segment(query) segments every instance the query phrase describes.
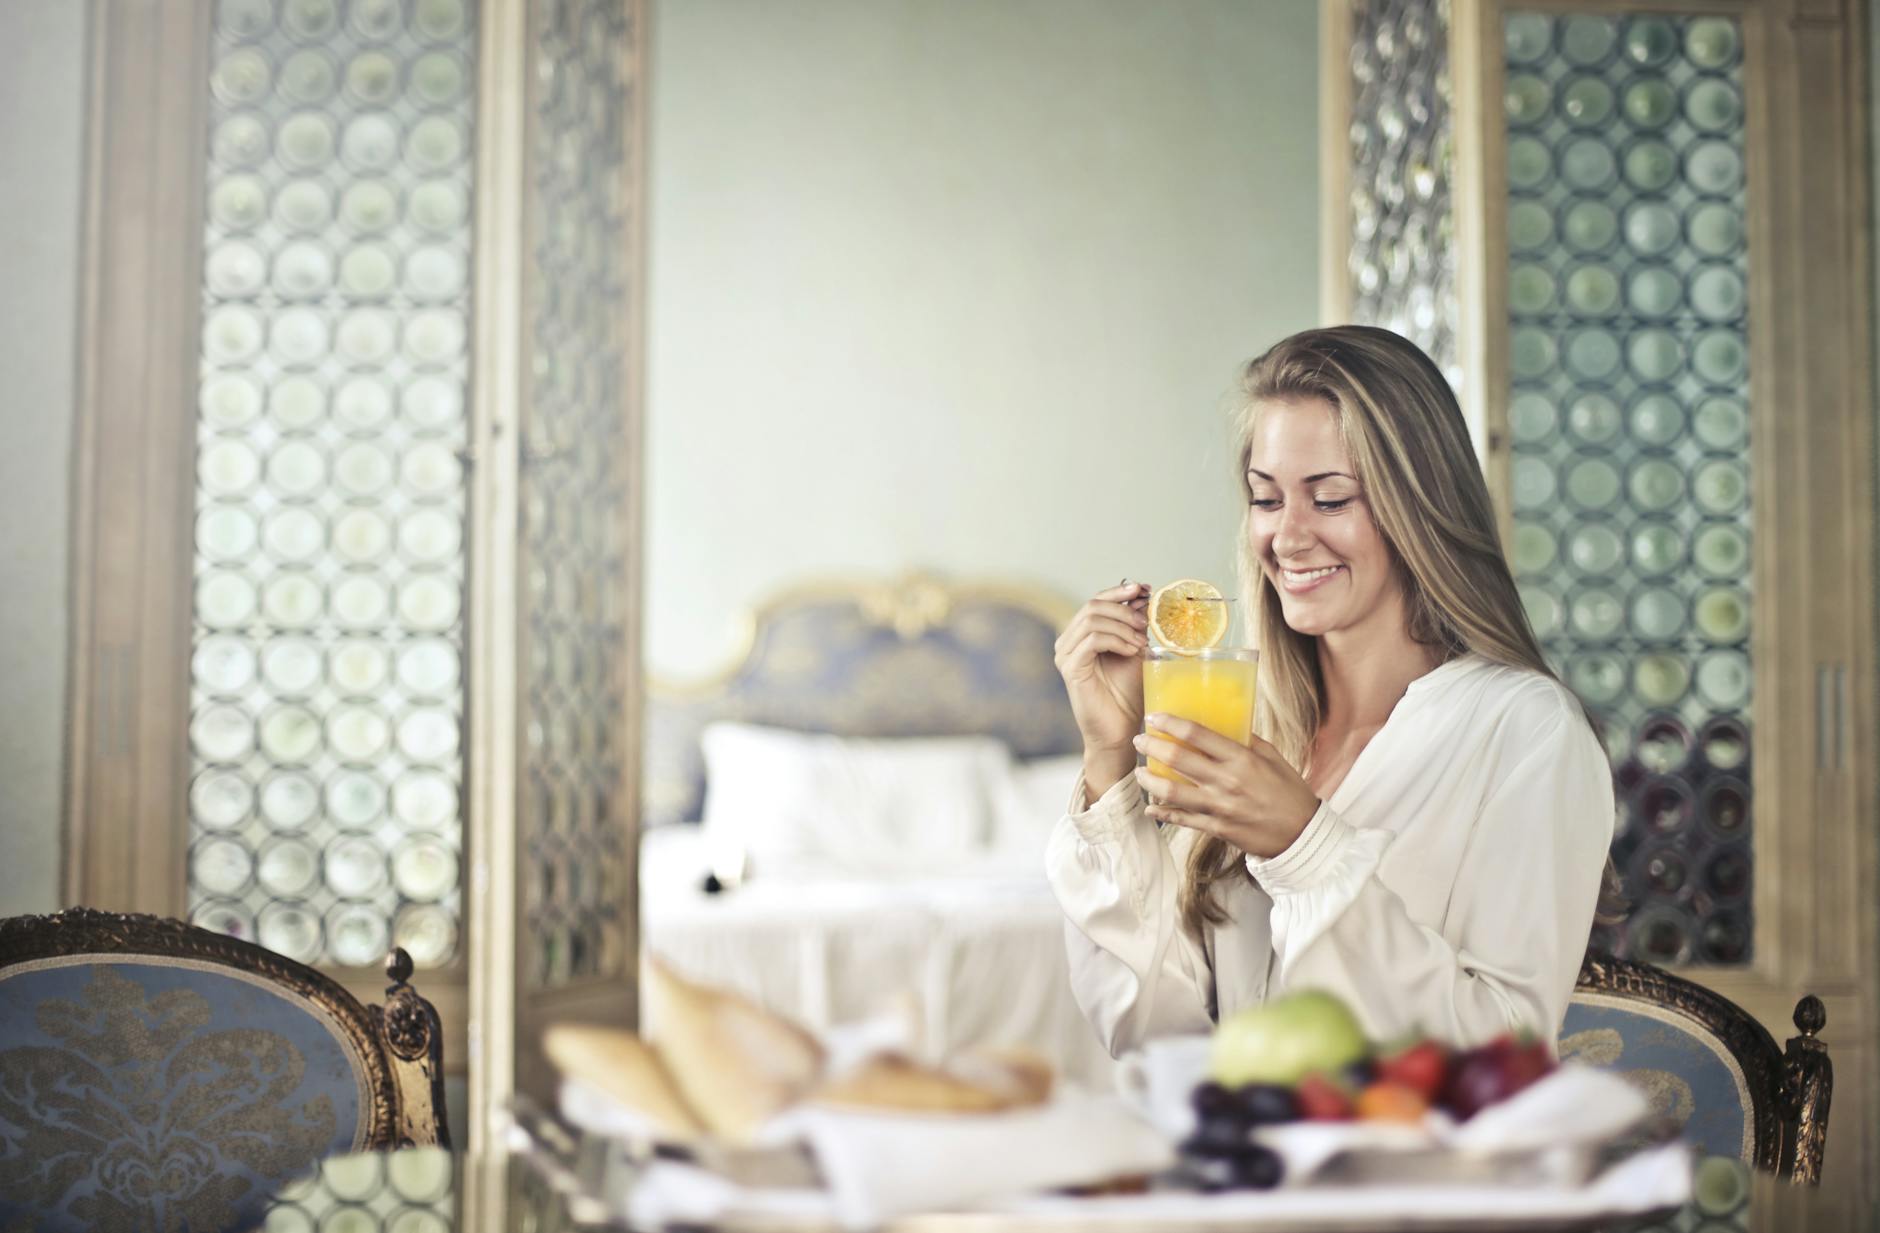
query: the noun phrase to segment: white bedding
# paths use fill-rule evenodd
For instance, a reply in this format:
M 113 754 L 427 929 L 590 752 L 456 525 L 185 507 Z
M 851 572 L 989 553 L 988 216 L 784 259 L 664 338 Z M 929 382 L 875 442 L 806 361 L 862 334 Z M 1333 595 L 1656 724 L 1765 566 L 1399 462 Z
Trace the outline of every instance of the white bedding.
M 644 946 L 692 977 L 741 991 L 767 1007 L 820 1030 L 914 1004 L 923 1053 L 933 1058 L 977 1046 L 1024 1045 L 1048 1056 L 1066 1080 L 1109 1091 L 1113 1065 L 1070 994 L 1060 911 L 1042 874 L 1042 854 L 1004 852 L 969 871 L 942 877 L 857 878 L 808 874 L 768 881 L 760 877 L 723 894 L 707 895 L 700 889 L 710 865 L 701 828 L 689 825 L 657 828 L 643 838 L 640 863 Z

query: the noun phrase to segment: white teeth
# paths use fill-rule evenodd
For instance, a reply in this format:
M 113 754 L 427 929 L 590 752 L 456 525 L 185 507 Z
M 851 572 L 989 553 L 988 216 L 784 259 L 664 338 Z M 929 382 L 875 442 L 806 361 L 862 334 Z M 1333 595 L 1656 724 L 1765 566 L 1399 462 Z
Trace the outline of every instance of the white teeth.
M 1334 566 L 1310 571 L 1303 571 L 1281 570 L 1284 576 L 1288 582 L 1297 583 L 1307 582 L 1328 576 L 1342 567 Z

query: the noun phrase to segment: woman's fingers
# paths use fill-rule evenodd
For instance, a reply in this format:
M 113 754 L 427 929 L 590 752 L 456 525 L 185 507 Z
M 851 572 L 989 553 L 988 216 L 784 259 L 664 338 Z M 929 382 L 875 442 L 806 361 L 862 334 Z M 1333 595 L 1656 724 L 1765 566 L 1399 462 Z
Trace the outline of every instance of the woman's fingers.
M 1079 643 L 1092 629 L 1110 627 L 1125 633 L 1143 633 L 1146 639 L 1146 619 L 1138 612 L 1123 604 L 1093 602 L 1084 606 L 1071 621 L 1056 641 L 1056 650 L 1060 653 Z
M 1195 809 L 1204 808 L 1208 798 L 1204 790 L 1190 783 L 1181 782 L 1152 773 L 1146 766 L 1134 770 L 1135 779 L 1153 803 L 1176 808 Z
M 1147 732 L 1134 738 L 1135 748 L 1148 757 L 1197 782 L 1209 776 L 1215 765 L 1212 759 L 1178 743 Z
M 1181 826 L 1209 834 L 1218 834 L 1221 830 L 1218 820 L 1206 813 L 1163 806 L 1152 805 L 1147 808 L 1146 813 L 1153 820 Z
M 1145 726 L 1149 729 L 1175 739 L 1215 761 L 1224 761 L 1238 754 L 1244 754 L 1249 748 L 1203 725 L 1187 719 L 1158 712 L 1145 716 Z
M 1134 642 L 1122 635 L 1104 631 L 1092 631 L 1075 647 L 1065 661 L 1065 667 L 1078 668 L 1094 664 L 1099 654 L 1109 653 L 1130 658 L 1140 653 L 1141 648 Z

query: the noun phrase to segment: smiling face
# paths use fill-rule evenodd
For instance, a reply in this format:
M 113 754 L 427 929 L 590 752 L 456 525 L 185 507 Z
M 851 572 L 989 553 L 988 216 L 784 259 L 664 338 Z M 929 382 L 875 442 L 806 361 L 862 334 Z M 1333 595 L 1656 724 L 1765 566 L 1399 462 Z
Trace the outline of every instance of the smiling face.
M 1278 596 L 1287 625 L 1300 634 L 1320 636 L 1403 630 L 1406 610 L 1397 564 L 1375 522 L 1341 435 L 1333 406 L 1321 399 L 1262 404 L 1249 452 L 1247 479 L 1250 497 L 1248 528 L 1253 553 Z

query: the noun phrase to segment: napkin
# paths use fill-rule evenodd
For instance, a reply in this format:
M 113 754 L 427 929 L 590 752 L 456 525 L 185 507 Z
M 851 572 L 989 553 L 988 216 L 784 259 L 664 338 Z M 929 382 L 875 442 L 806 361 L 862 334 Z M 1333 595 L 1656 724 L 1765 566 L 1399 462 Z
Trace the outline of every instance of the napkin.
M 790 1112 L 767 1128 L 766 1135 L 797 1135 L 809 1144 L 832 1197 L 836 1219 L 846 1229 L 867 1229 L 904 1213 L 962 1207 L 1044 1190 L 1156 1172 L 1174 1163 L 1169 1144 L 1117 1099 L 1071 1091 L 1044 1105 L 988 1115 L 900 1114 L 805 1107 Z

